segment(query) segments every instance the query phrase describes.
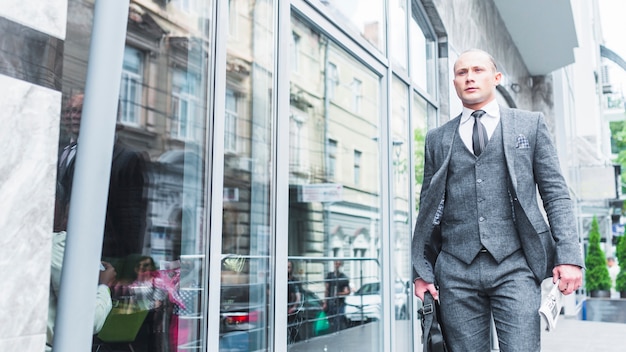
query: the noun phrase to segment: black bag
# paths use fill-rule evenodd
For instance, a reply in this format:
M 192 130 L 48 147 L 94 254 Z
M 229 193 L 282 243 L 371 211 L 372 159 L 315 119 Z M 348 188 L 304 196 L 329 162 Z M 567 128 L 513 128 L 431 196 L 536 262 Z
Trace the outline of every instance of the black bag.
M 423 307 L 418 310 L 418 314 L 421 321 L 423 352 L 447 352 L 449 351 L 446 345 L 443 327 L 440 323 L 439 302 L 435 300 L 429 292 L 424 292 L 424 298 Z

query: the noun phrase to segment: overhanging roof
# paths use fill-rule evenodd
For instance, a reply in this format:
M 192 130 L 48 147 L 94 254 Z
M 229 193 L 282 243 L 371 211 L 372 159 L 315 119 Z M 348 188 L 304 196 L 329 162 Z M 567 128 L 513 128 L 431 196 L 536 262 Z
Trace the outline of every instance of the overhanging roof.
M 578 46 L 576 30 L 570 0 L 527 0 L 523 1 L 515 0 L 494 0 L 496 6 L 531 75 L 543 75 L 570 64 L 575 61 L 573 49 Z

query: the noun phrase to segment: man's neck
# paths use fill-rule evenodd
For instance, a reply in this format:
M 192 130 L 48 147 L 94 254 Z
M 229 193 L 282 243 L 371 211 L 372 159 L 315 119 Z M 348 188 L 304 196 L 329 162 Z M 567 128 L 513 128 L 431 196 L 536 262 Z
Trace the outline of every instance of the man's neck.
M 478 110 L 482 109 L 486 106 L 491 103 L 496 99 L 494 98 L 493 98 L 488 101 L 485 101 L 474 104 L 463 104 L 464 107 L 468 109 L 474 110 Z

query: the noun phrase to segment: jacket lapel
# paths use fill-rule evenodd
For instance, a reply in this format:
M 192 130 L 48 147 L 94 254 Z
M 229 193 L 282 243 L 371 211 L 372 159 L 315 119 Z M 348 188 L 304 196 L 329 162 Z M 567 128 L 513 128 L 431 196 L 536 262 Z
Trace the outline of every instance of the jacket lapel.
M 442 144 L 441 144 L 445 157 L 443 164 L 444 167 L 447 171 L 447 166 L 449 162 L 451 155 L 451 150 L 461 119 L 461 115 L 459 115 L 455 118 L 447 125 L 448 127 L 444 132 L 442 138 Z
M 514 142 L 516 139 L 516 128 L 513 110 L 500 108 L 500 120 L 503 136 L 503 141 L 505 158 L 510 179 L 515 194 L 517 194 L 517 183 L 515 169 L 515 150 L 516 146 Z

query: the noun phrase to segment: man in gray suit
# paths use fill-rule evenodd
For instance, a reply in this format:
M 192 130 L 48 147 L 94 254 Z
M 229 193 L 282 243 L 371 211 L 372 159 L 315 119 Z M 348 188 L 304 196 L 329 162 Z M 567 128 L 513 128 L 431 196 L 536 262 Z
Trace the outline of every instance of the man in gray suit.
M 583 261 L 577 233 L 576 222 L 567 186 L 561 174 L 556 152 L 542 114 L 497 106 L 496 87 L 503 78 L 490 54 L 474 48 L 461 54 L 454 66 L 454 86 L 464 106 L 462 114 L 440 127 L 429 131 L 426 137 L 424 174 L 419 213 L 415 228 L 412 246 L 412 259 L 415 272 L 415 293 L 422 301 L 426 290 L 440 300 L 442 321 L 448 346 L 454 352 L 478 352 L 490 350 L 490 319 L 493 314 L 501 351 L 540 352 L 540 318 L 538 312 L 541 299 L 540 282 L 551 275 L 563 294 L 570 294 L 581 286 Z M 538 189 L 549 223 L 544 220 L 537 200 Z

